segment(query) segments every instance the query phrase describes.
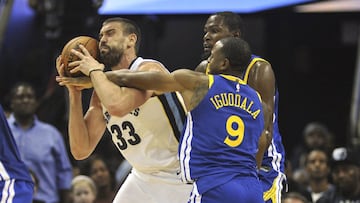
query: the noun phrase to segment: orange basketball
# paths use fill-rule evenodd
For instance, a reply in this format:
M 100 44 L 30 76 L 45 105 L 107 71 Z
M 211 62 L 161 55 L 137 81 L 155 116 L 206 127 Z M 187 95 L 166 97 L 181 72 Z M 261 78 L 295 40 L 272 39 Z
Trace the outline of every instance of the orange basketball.
M 81 72 L 71 73 L 70 74 L 70 70 L 74 67 L 69 67 L 68 64 L 79 59 L 75 54 L 71 53 L 71 50 L 74 49 L 81 52 L 81 50 L 79 46 L 79 44 L 81 44 L 88 50 L 92 57 L 93 57 L 98 60 L 99 52 L 98 45 L 98 41 L 95 39 L 91 37 L 87 36 L 79 36 L 74 38 L 67 42 L 63 48 L 61 55 L 62 57 L 62 62 L 64 65 L 64 72 L 65 76 L 70 77 L 76 77 L 85 76 Z

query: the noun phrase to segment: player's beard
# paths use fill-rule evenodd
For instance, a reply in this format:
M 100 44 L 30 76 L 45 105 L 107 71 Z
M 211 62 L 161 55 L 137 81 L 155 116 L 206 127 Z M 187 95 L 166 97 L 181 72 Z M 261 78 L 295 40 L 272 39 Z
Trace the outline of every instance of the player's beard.
M 123 54 L 123 51 L 119 49 L 111 47 L 108 47 L 109 51 L 104 53 L 105 52 L 100 52 L 100 56 L 101 62 L 105 65 L 106 69 L 110 69 L 115 66 L 119 64 Z

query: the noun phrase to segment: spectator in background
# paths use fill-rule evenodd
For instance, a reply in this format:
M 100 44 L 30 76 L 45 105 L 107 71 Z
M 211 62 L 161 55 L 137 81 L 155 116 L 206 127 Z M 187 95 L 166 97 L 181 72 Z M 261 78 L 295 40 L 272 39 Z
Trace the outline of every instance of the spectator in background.
M 305 166 L 306 172 L 308 175 L 308 185 L 307 190 L 311 193 L 312 201 L 313 203 L 317 203 L 317 201 L 326 191 L 333 190 L 334 186 L 330 183 L 328 179 L 330 174 L 330 170 L 328 155 L 325 151 L 319 149 L 315 149 L 315 150 L 310 151 L 307 157 L 306 156 Z
M 332 177 L 335 188 L 324 193 L 317 203 L 360 203 L 360 166 L 359 153 L 344 147 L 340 147 L 333 150 L 331 163 L 332 167 Z
M 295 192 L 293 192 L 286 194 L 282 199 L 282 203 L 310 203 L 306 198 L 299 193 Z
M 321 149 L 328 153 L 330 153 L 333 147 L 332 141 L 333 141 L 332 135 L 331 133 L 325 125 L 318 122 L 311 122 L 306 125 L 303 132 L 303 143 L 295 147 L 294 151 L 292 153 L 291 161 L 293 168 L 294 171 L 304 168 L 305 162 L 306 157 L 308 152 L 314 149 Z
M 34 197 L 34 200 L 38 201 L 42 201 L 46 203 L 67 203 L 71 184 L 72 174 L 72 169 L 64 143 L 63 137 L 55 127 L 51 125 L 38 120 L 35 114 L 38 104 L 34 87 L 28 83 L 20 82 L 11 89 L 10 96 L 10 105 L 12 113 L 8 119 L 8 122 L 11 129 L 20 152 L 21 157 L 25 163 L 34 173 L 39 180 L 39 187 L 37 192 Z
M 96 198 L 95 203 L 107 203 L 112 202 L 116 194 L 117 189 L 118 189 L 115 184 L 115 177 L 113 172 L 109 167 L 109 166 L 105 160 L 100 155 L 96 154 L 92 154 L 89 158 L 80 163 L 80 174 L 88 176 L 94 181 L 98 191 L 97 194 Z
M 304 144 L 300 145 L 295 148 L 295 152 L 292 161 L 292 163 L 298 167 L 294 167 L 294 173 L 293 177 L 295 181 L 307 187 L 309 183 L 309 178 L 305 168 L 305 164 L 306 158 L 309 152 L 315 149 L 319 149 L 324 151 L 325 153 L 330 154 L 333 147 L 333 138 L 331 133 L 326 126 L 320 123 L 316 122 L 312 122 L 307 124 L 303 132 Z
M 96 186 L 94 182 L 90 177 L 82 175 L 77 175 L 72 181 L 71 193 L 72 197 L 72 203 L 95 203 L 95 201 L 97 194 L 97 190 Z

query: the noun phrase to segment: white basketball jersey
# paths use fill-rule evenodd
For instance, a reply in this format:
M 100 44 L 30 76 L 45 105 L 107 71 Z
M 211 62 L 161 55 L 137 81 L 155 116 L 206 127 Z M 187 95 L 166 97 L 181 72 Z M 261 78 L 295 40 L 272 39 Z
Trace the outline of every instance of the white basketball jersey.
M 127 161 L 132 165 L 133 169 L 145 174 L 155 174 L 159 176 L 169 177 L 169 174 L 177 175 L 180 170 L 178 156 L 177 156 L 179 140 L 183 127 L 185 119 L 185 108 L 181 96 L 177 93 L 166 94 L 152 97 L 141 106 L 135 109 L 125 116 L 121 117 L 111 116 L 103 106 L 103 111 L 107 124 L 107 130 L 112 134 L 112 140 Z M 129 70 L 136 70 L 141 63 L 145 61 L 152 61 L 154 60 L 144 59 L 138 57 L 131 66 Z

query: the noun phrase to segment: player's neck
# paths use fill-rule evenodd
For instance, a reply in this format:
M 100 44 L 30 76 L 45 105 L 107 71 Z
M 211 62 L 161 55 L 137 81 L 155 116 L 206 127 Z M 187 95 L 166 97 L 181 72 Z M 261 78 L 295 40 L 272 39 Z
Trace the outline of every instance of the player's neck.
M 112 70 L 129 69 L 131 64 L 132 64 L 132 63 L 137 57 L 137 55 L 135 54 L 124 54 L 120 60 L 120 61 L 116 66 L 112 67 Z
M 242 76 L 242 72 L 239 71 L 227 70 L 222 73 L 220 74 L 229 75 L 230 75 L 241 78 Z

